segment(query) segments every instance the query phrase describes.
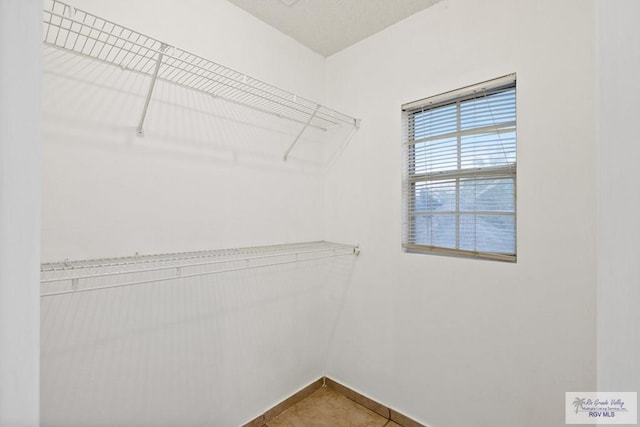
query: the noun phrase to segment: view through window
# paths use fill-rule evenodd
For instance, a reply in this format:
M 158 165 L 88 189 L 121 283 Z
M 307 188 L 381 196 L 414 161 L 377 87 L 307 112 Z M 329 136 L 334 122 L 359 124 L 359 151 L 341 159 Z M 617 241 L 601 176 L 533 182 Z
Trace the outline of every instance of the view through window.
M 406 161 L 404 191 L 406 217 L 403 246 L 408 252 L 437 252 L 510 261 L 516 261 L 516 89 L 515 74 L 403 106 L 404 113 Z

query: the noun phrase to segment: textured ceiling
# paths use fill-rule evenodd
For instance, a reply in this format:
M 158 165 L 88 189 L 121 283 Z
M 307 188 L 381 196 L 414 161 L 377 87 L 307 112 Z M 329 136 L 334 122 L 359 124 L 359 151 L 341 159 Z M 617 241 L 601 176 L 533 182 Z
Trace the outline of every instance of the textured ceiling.
M 232 3 L 324 56 L 329 56 L 411 15 L 436 3 L 441 0 L 228 0 Z

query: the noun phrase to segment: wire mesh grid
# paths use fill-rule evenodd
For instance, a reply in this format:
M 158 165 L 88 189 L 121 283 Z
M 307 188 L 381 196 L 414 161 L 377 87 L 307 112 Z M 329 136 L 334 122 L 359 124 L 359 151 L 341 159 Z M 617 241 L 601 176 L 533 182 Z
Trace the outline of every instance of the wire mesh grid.
M 41 264 L 41 297 L 158 282 L 269 266 L 324 259 L 339 256 L 358 254 L 360 249 L 356 246 L 321 241 L 313 242 L 217 250 L 149 255 L 138 255 L 127 257 L 54 262 Z
M 159 60 L 158 79 L 266 113 L 324 130 L 343 124 L 357 126 L 359 122 L 354 118 L 209 60 L 66 4 L 57 0 L 48 0 L 44 10 L 43 40 L 45 44 L 96 60 L 117 66 L 125 70 L 152 76 Z

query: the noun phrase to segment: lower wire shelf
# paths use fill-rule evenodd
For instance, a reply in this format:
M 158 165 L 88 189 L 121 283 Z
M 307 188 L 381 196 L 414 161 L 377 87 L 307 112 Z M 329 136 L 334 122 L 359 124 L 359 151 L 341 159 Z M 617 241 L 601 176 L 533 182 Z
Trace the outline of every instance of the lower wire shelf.
M 360 250 L 358 245 L 349 245 L 322 241 L 314 242 L 190 252 L 149 255 L 138 255 L 127 257 L 55 262 L 41 264 L 41 297 L 47 297 L 131 286 L 242 270 L 318 260 L 349 255 L 358 255 Z

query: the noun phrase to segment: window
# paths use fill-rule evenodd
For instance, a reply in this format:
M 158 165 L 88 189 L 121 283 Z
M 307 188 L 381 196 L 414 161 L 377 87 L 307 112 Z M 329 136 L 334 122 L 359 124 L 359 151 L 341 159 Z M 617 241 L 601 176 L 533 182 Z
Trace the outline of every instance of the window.
M 405 177 L 403 187 L 403 201 L 405 212 L 403 248 L 410 252 L 431 252 L 508 261 L 516 261 L 516 75 L 509 75 L 492 81 L 403 105 L 405 164 Z

